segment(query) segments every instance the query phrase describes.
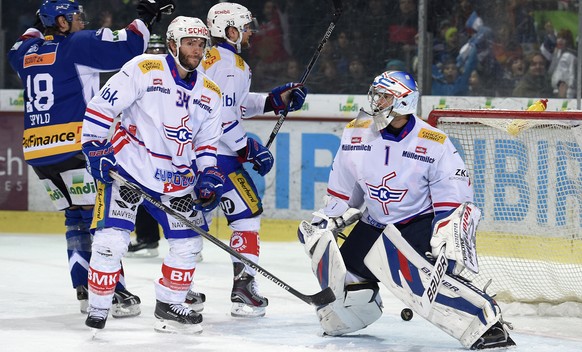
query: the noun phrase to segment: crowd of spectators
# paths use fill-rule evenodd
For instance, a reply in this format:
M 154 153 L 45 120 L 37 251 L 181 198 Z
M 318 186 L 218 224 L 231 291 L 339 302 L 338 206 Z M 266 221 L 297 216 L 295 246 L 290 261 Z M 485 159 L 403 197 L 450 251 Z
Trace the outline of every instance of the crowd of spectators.
M 545 16 L 558 12 L 567 15 L 577 14 L 577 1 L 569 0 L 429 0 L 428 5 L 427 28 L 430 44 L 426 51 L 432 67 L 425 94 L 444 95 L 466 95 L 498 97 L 575 97 L 576 42 L 577 28 L 568 28 L 563 25 L 569 21 L 556 21 L 557 16 Z M 353 0 L 344 2 L 342 16 L 307 81 L 311 93 L 330 94 L 366 94 L 372 77 L 388 69 L 400 69 L 416 73 L 418 69 L 418 0 Z M 332 1 L 310 0 L 240 0 L 257 18 L 260 31 L 253 36 L 250 55 L 242 54 L 253 69 L 253 91 L 268 91 L 283 78 L 292 81 L 298 81 L 324 34 L 331 19 Z M 121 28 L 135 17 L 135 0 L 114 0 L 82 1 L 89 18 L 89 29 L 104 26 Z M 18 7 L 3 6 L 2 14 L 7 43 L 12 43 L 25 28 L 34 22 L 34 13 L 42 0 L 21 0 Z M 217 1 L 205 0 L 179 1 L 177 13 L 204 18 L 208 10 Z M 12 75 L 6 82 L 7 88 L 19 88 L 19 81 Z M 159 31 L 165 29 L 168 23 L 163 23 L 154 28 Z

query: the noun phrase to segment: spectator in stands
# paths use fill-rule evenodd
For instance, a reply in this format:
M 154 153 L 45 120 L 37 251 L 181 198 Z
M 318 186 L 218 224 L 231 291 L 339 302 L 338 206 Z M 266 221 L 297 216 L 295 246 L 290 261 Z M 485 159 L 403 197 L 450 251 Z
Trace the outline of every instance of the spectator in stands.
M 387 20 L 388 24 L 388 47 L 386 52 L 389 57 L 398 57 L 409 64 L 416 50 L 416 46 L 415 37 L 418 31 L 418 21 L 417 0 L 399 0 L 398 7 L 394 13 L 389 16 Z
M 568 29 L 561 29 L 557 34 L 555 47 L 553 52 L 544 46 L 548 44 L 545 42 L 542 44 L 541 51 L 544 56 L 550 63 L 548 73 L 551 78 L 551 85 L 554 95 L 561 98 L 576 98 L 576 63 L 577 59 L 576 52 L 574 48 L 574 41 L 572 32 Z
M 522 56 L 523 51 L 520 45 L 516 42 L 515 37 L 513 33 L 513 29 L 509 23 L 501 23 L 495 30 L 495 34 L 493 40 L 491 44 L 491 49 L 495 58 L 500 65 L 505 66 L 508 60 L 512 57 Z
M 531 15 L 531 11 L 529 8 L 528 0 L 509 0 L 507 4 L 507 13 L 509 13 L 509 20 L 512 28 L 514 28 L 517 42 L 521 45 L 526 55 L 534 51 L 538 44 L 537 34 L 536 33 L 534 19 Z
M 309 86 L 313 93 L 322 94 L 344 94 L 343 87 L 344 75 L 339 75 L 336 66 L 332 59 L 326 58 L 319 60 L 319 67 L 317 70 L 318 74 L 311 80 L 310 78 Z
M 526 71 L 526 66 L 524 58 L 522 55 L 516 55 L 507 59 L 505 65 L 503 69 L 503 75 L 501 79 L 498 83 L 495 88 L 496 92 L 496 96 L 508 97 L 513 95 L 513 92 L 517 85 L 524 75 Z
M 373 72 L 381 72 L 388 57 L 400 57 L 387 54 L 388 38 L 388 29 L 386 25 L 387 18 L 393 17 L 396 15 L 390 12 L 389 8 L 383 0 L 370 0 L 364 3 L 367 5 L 362 12 L 360 20 L 357 26 L 362 29 L 367 45 L 371 48 L 368 58 L 369 69 Z
M 461 70 L 457 65 L 457 60 L 452 58 L 447 60 L 443 65 L 442 70 L 442 74 L 439 72 L 435 75 L 432 84 L 432 95 L 449 96 L 458 96 L 467 95 L 469 90 L 469 79 L 472 72 L 475 68 L 477 63 L 477 49 L 473 46 L 469 46 L 467 57 Z
M 518 83 L 513 92 L 513 97 L 524 97 L 541 98 L 554 96 L 551 88 L 547 73 L 547 67 L 546 69 L 547 62 L 541 52 L 533 52 L 527 56 L 526 61 L 527 70 L 526 73 Z
M 385 69 L 387 71 L 408 71 L 406 68 L 406 64 L 401 60 L 397 59 L 392 59 L 387 62 Z
M 370 86 L 366 79 L 369 79 L 369 75 L 365 68 L 361 58 L 357 56 L 353 56 L 350 60 L 346 79 L 344 82 L 343 87 L 341 91 L 348 94 L 359 94 L 363 95 L 367 94 L 368 90 Z

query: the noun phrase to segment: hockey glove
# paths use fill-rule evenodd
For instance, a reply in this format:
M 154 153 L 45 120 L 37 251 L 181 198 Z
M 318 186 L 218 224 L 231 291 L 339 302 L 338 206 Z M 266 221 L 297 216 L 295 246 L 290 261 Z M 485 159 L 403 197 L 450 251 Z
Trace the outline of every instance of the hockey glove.
M 175 9 L 175 4 L 174 0 L 139 0 L 137 5 L 137 9 L 138 17 L 143 20 L 149 30 L 153 26 L 154 22 L 160 22 L 162 14 L 169 15 L 173 13 Z
M 247 146 L 238 151 L 237 152 L 243 161 L 244 162 L 251 162 L 254 166 L 253 168 L 262 176 L 266 175 L 271 169 L 274 163 L 274 159 L 272 153 L 264 146 L 254 139 L 249 137 L 247 140 Z
M 430 241 L 431 249 L 431 253 L 426 253 L 435 260 L 444 246 L 444 255 L 448 260 L 448 267 L 447 271 L 455 275 L 459 275 L 466 267 L 474 273 L 478 273 L 478 265 L 476 251 L 476 229 L 480 219 L 481 211 L 472 203 L 466 202 L 457 208 L 450 211 L 436 215 L 433 221 L 433 233 Z
M 307 88 L 303 84 L 290 82 L 282 86 L 274 88 L 269 95 L 268 99 L 276 115 L 280 115 L 284 112 L 286 107 L 288 112 L 298 111 L 303 105 L 307 95 Z
M 194 209 L 199 211 L 208 212 L 214 209 L 220 202 L 223 192 L 223 186 L 225 179 L 224 177 L 217 167 L 207 167 L 198 177 L 198 179 L 194 188 L 194 192 L 197 199 L 194 202 Z
M 83 144 L 82 149 L 87 161 L 86 166 L 89 173 L 96 179 L 104 183 L 111 183 L 114 181 L 109 174 L 109 170 L 114 170 L 117 164 L 113 149 L 113 147 L 110 142 L 106 141 L 101 142 L 91 141 Z

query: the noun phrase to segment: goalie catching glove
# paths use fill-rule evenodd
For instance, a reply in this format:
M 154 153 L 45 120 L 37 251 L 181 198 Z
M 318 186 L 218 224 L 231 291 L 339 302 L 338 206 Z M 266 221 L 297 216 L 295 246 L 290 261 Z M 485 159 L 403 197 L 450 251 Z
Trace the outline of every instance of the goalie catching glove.
M 194 202 L 194 209 L 199 211 L 208 212 L 214 209 L 220 202 L 223 192 L 223 186 L 225 179 L 224 177 L 217 167 L 207 167 L 199 176 L 195 186 L 194 187 L 194 192 L 197 199 Z
M 433 234 L 430 243 L 432 250 L 427 256 L 437 259 L 444 246 L 444 255 L 448 260 L 448 272 L 452 272 L 453 275 L 459 275 L 466 267 L 474 273 L 478 273 L 478 265 L 476 251 L 476 229 L 481 216 L 481 211 L 473 203 L 467 202 L 452 211 L 437 215 L 433 221 Z
M 110 142 L 106 141 L 101 142 L 95 141 L 83 143 L 82 150 L 87 160 L 86 165 L 87 171 L 96 179 L 104 183 L 111 183 L 114 181 L 109 174 L 109 170 L 115 170 L 117 164 L 113 148 Z
M 283 113 L 287 107 L 287 112 L 291 112 L 299 110 L 303 105 L 307 95 L 307 89 L 303 84 L 290 82 L 282 86 L 277 87 L 272 90 L 268 97 L 267 102 L 271 104 L 272 109 L 277 116 Z M 288 103 L 284 102 L 288 101 Z
M 137 12 L 139 17 L 146 25 L 150 30 L 155 22 L 160 22 L 162 14 L 169 15 L 173 13 L 175 9 L 175 4 L 174 0 L 139 0 L 137 7 Z

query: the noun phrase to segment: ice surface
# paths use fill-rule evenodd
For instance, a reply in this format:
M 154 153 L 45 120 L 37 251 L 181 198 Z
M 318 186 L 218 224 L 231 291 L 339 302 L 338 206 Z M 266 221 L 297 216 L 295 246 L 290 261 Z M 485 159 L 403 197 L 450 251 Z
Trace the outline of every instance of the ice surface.
M 69 279 L 64 235 L 24 235 L 0 234 L 0 351 L 63 352 L 198 351 L 251 351 L 255 352 L 320 351 L 465 351 L 458 342 L 417 316 L 408 322 L 401 320 L 400 311 L 405 307 L 385 289 L 381 289 L 385 310 L 381 319 L 365 329 L 344 337 L 323 337 L 313 308 L 263 277 L 259 277 L 260 292 L 271 300 L 265 317 L 254 319 L 234 318 L 230 316 L 230 294 L 232 279 L 232 267 L 229 255 L 211 243 L 205 241 L 204 261 L 198 265 L 195 275 L 196 287 L 207 295 L 202 334 L 190 336 L 155 333 L 153 311 L 155 303 L 153 282 L 160 274 L 162 258 L 125 258 L 124 263 L 128 289 L 142 298 L 142 315 L 135 318 L 115 319 L 110 317 L 104 330 L 98 333 L 94 339 L 84 324 L 85 315 L 81 314 Z M 570 317 L 542 317 L 535 315 L 525 307 L 517 305 L 502 306 L 508 314 L 503 316 L 515 326 L 512 336 L 519 346 L 512 351 L 556 351 L 565 352 L 582 350 L 582 319 Z M 261 247 L 261 265 L 273 274 L 302 293 L 312 294 L 320 290 L 309 268 L 309 263 L 300 243 L 262 242 Z M 167 253 L 167 243 L 162 239 L 160 249 L 161 256 Z

